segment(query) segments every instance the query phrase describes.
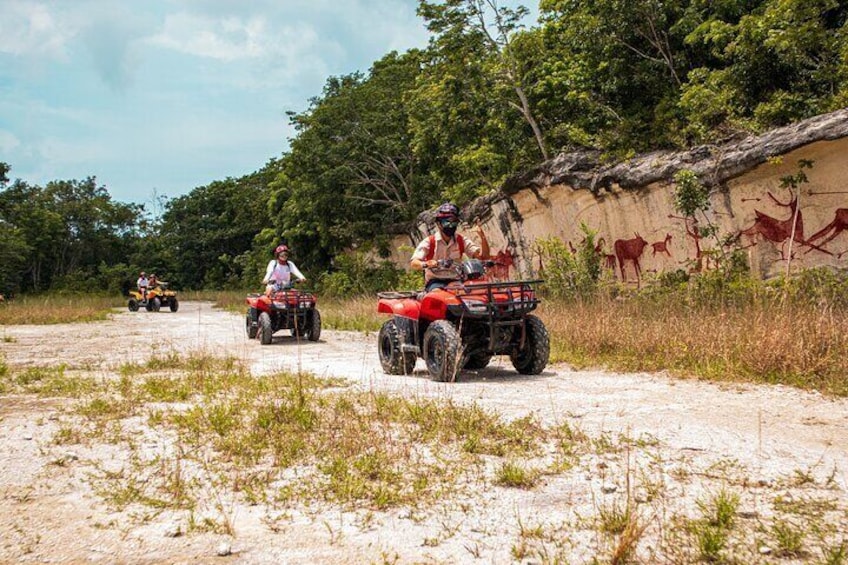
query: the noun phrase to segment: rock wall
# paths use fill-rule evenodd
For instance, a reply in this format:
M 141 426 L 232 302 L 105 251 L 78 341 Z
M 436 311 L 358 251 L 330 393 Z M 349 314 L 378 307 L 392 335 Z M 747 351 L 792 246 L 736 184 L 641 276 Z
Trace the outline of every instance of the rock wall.
M 721 236 L 734 236 L 737 247 L 746 250 L 752 271 L 765 278 L 785 271 L 795 208 L 799 208 L 792 245 L 792 266 L 807 267 L 826 265 L 848 268 L 848 108 L 722 146 L 699 147 L 685 152 L 657 152 L 612 165 L 603 165 L 597 152 L 567 153 L 507 181 L 500 191 L 474 201 L 462 211 L 469 225 L 480 221 L 486 232 L 493 255 L 497 254 L 512 276 L 529 276 L 539 270 L 541 259 L 534 249 L 535 240 L 555 236 L 574 248 L 582 241 L 581 222 L 596 232 L 603 264 L 623 280 L 636 281 L 639 268 L 642 274 L 684 268 L 710 268 L 718 241 L 701 236 L 695 218 L 682 218 L 674 208 L 674 174 L 683 168 L 696 172 L 701 182 L 711 188 L 712 213 L 698 221 L 715 223 Z M 413 245 L 433 229 L 432 212 L 424 212 L 406 234 L 395 239 L 393 261 L 405 266 Z M 798 172 L 801 159 L 814 162 L 797 196 L 782 185 L 781 178 Z

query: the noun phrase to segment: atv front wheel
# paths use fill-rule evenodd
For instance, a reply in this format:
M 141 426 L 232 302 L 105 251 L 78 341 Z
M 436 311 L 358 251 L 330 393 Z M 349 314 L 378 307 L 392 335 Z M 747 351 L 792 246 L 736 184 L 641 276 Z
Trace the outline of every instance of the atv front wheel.
M 257 310 L 254 308 L 249 308 L 246 317 L 246 331 L 248 339 L 255 339 L 259 330 Z
M 179 308 L 179 303 L 177 299 L 178 298 L 171 298 L 169 305 L 171 313 L 172 312 L 177 312 Z
M 312 310 L 310 318 L 311 318 L 310 322 L 306 331 L 306 336 L 309 341 L 315 342 L 319 340 L 321 333 L 322 326 L 320 314 L 318 310 Z
M 378 349 L 381 365 L 385 373 L 393 375 L 408 375 L 412 373 L 416 362 L 416 357 L 414 353 L 410 352 L 402 352 L 402 346 L 404 343 L 403 334 L 396 324 L 394 320 L 388 320 L 381 328 L 378 337 Z
M 260 343 L 263 345 L 271 344 L 273 331 L 270 315 L 266 312 L 262 312 L 259 316 L 258 320 L 259 324 L 259 332 Z
M 459 335 L 455 327 L 446 320 L 437 320 L 430 325 L 424 335 L 423 352 L 429 374 L 439 381 L 448 382 L 454 381 L 459 370 L 459 352 L 461 343 Z
M 161 302 L 160 298 L 156 297 L 151 301 L 151 310 L 154 312 L 159 312 L 161 307 Z
M 537 317 L 529 314 L 525 319 L 525 337 L 523 350 L 516 349 L 510 356 L 513 365 L 519 373 L 529 375 L 540 374 L 546 366 L 549 359 L 550 347 L 549 334 L 543 322 Z
M 137 312 L 139 309 L 139 305 L 138 301 L 134 298 L 131 298 L 128 302 L 128 310 L 132 312 Z

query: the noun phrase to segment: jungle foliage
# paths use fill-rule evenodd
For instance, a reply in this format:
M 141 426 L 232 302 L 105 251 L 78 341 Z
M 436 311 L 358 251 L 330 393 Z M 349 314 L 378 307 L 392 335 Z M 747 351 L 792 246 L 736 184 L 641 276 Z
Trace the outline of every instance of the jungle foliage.
M 526 27 L 526 8 L 501 8 L 492 0 L 419 0 L 418 11 L 431 35 L 428 47 L 386 54 L 366 71 L 331 77 L 304 111 L 288 113 L 296 134 L 280 157 L 249 176 L 212 182 L 168 203 L 161 217 L 152 217 L 142 206 L 114 203 L 94 179 L 54 182 L 43 188 L 8 179 L 9 167 L 0 163 L 0 291 L 41 290 L 84 280 L 108 286 L 104 273 L 131 275 L 139 265 L 163 274 L 187 288 L 255 286 L 274 246 L 283 240 L 294 248 L 293 259 L 308 272 L 341 271 L 356 262 L 336 260 L 343 250 L 354 248 L 385 257 L 391 232 L 443 198 L 461 204 L 498 187 L 507 177 L 563 151 L 591 146 L 614 159 L 653 149 L 717 143 L 747 132 L 759 132 L 848 105 L 848 4 L 839 0 L 593 0 L 540 0 L 538 23 Z

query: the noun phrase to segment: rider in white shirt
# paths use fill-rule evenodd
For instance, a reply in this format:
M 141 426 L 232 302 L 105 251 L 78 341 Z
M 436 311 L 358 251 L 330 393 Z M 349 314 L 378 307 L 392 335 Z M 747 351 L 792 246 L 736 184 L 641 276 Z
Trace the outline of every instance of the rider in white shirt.
M 291 285 L 292 275 L 299 281 L 305 281 L 306 279 L 293 262 L 288 260 L 288 247 L 285 245 L 280 245 L 275 250 L 275 259 L 271 260 L 268 265 L 262 283 L 267 285 L 265 293 L 269 295 L 277 288 L 285 288 Z
M 142 296 L 142 300 L 146 301 L 147 297 L 147 293 L 149 286 L 149 281 L 144 271 L 142 271 L 137 281 L 137 285 L 138 291 Z

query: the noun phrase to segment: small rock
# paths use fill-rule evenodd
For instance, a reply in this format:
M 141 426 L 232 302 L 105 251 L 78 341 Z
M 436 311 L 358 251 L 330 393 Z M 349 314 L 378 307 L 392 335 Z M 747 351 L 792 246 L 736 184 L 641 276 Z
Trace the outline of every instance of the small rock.
M 232 552 L 232 548 L 230 543 L 226 542 L 222 542 L 218 547 L 216 552 L 218 556 L 229 556 Z
M 33 435 L 29 433 L 25 433 L 22 437 L 23 439 L 29 441 L 33 439 Z
M 59 414 L 55 413 L 48 415 L 48 420 L 51 421 L 58 421 L 60 418 Z
M 602 492 L 606 494 L 610 494 L 616 492 L 617 490 L 617 486 L 613 484 L 606 484 L 601 487 Z
M 165 537 L 174 538 L 181 536 L 182 534 L 181 526 L 178 524 L 172 524 L 165 528 L 164 535 Z
M 646 489 L 637 488 L 634 493 L 634 499 L 636 503 L 643 504 L 648 502 L 649 498 Z
M 78 461 L 79 457 L 76 453 L 72 452 L 67 452 L 63 455 L 63 459 L 67 462 L 74 461 Z
M 772 549 L 767 546 L 760 546 L 758 550 L 761 555 L 768 555 L 772 553 Z

